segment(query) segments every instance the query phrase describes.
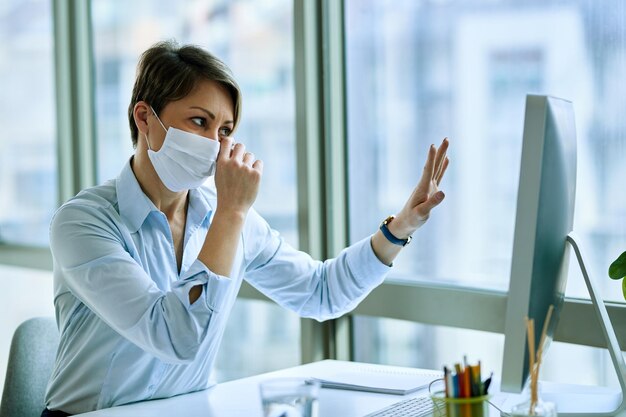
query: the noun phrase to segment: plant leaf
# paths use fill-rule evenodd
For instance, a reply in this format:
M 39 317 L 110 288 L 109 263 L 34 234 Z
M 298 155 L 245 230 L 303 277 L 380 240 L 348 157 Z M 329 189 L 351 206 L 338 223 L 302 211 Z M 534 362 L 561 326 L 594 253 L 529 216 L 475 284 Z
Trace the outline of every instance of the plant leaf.
M 626 299 L 626 279 L 622 281 L 622 289 L 625 301 Z
M 620 279 L 626 276 L 626 250 L 610 265 L 608 273 L 611 279 Z

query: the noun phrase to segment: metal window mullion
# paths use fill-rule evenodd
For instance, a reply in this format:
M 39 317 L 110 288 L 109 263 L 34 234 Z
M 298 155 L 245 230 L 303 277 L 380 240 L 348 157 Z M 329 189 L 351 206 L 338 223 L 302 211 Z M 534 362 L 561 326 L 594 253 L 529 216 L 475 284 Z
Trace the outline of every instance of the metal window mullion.
M 422 282 L 411 283 L 388 281 L 376 289 L 355 309 L 354 314 L 383 318 L 398 319 L 423 324 L 458 328 L 504 334 L 507 294 L 502 291 L 481 290 L 464 287 L 454 287 Z M 590 300 L 566 298 L 564 303 L 554 339 L 556 341 L 600 348 L 606 347 L 606 341 L 598 322 L 596 314 Z M 621 347 L 626 347 L 626 307 L 624 303 L 606 302 L 608 312 Z M 268 299 L 245 282 L 240 291 L 241 297 L 267 301 Z
M 57 138 L 57 148 L 58 198 L 59 202 L 65 201 L 73 195 L 75 190 L 74 183 L 73 147 L 72 92 L 71 27 L 70 1 L 54 0 L 53 4 L 55 67 Z
M 297 0 L 294 5 L 297 138 L 299 179 L 298 184 L 301 248 L 320 260 L 336 256 L 348 243 L 347 235 L 346 136 L 343 45 L 343 1 L 327 0 Z M 321 324 L 306 320 L 302 321 L 303 362 L 331 357 L 345 359 L 350 358 L 350 318 L 346 317 Z
M 74 162 L 78 168 L 77 191 L 96 184 L 95 107 L 95 81 L 94 58 L 92 36 L 92 21 L 90 13 L 91 1 L 72 1 L 74 8 L 74 41 L 73 45 L 75 53 L 74 58 L 75 73 L 76 77 L 74 81 L 75 101 L 76 130 L 75 143 L 78 149 L 76 156 L 78 160 Z
M 8 265 L 48 271 L 52 271 L 52 257 L 50 251 L 47 247 L 40 247 L 5 244 L 0 244 L 0 265 Z
M 327 251 L 325 240 L 325 196 L 323 190 L 324 179 L 323 144 L 322 86 L 321 79 L 321 57 L 320 4 L 318 0 L 294 0 L 294 47 L 296 115 L 296 137 L 298 189 L 298 211 L 300 248 L 318 259 L 323 258 Z M 309 319 L 301 319 L 301 361 L 305 363 L 328 358 L 328 324 L 319 323 Z
M 326 213 L 327 221 L 327 244 L 329 256 L 335 256 L 348 244 L 347 209 L 347 187 L 346 122 L 344 69 L 343 8 L 343 0 L 324 0 L 322 17 L 323 21 L 323 70 L 325 146 L 325 156 L 327 171 L 325 182 L 325 187 L 327 195 Z
M 55 0 L 53 4 L 55 59 L 56 101 L 58 157 L 59 204 L 73 196 L 82 189 L 95 183 L 95 126 L 94 96 L 93 92 L 94 86 L 91 33 L 90 1 L 73 1 Z
M 298 188 L 298 211 L 300 247 L 316 258 L 321 258 L 326 252 L 323 222 L 325 222 L 323 182 L 323 129 L 321 71 L 319 20 L 318 1 L 296 0 L 294 4 L 295 85 L 296 105 L 296 137 Z
M 354 310 L 353 314 L 410 321 L 416 323 L 491 332 L 504 334 L 507 297 L 507 293 L 502 291 L 482 290 L 458 286 L 449 286 L 423 282 L 396 282 L 390 280 L 372 291 L 364 301 Z M 606 347 L 606 341 L 600 328 L 594 308 L 590 300 L 566 298 L 561 313 L 554 339 L 556 341 L 595 347 Z M 622 303 L 606 302 L 607 308 L 613 326 L 623 350 L 626 345 L 626 306 Z
M 326 257 L 334 257 L 349 244 L 348 234 L 347 135 L 344 42 L 344 0 L 322 0 L 322 30 L 323 98 L 325 167 L 326 171 L 325 181 L 326 203 L 326 242 L 327 250 Z M 335 359 L 352 360 L 351 331 L 351 315 L 346 315 L 332 321 L 330 328 L 329 350 Z

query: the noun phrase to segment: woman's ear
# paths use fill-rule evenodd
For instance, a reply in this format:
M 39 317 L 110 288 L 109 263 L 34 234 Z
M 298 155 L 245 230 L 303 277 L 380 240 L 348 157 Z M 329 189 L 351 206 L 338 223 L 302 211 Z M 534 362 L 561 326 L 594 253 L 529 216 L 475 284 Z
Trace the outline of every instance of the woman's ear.
M 140 101 L 135 104 L 133 111 L 133 115 L 136 126 L 140 134 L 147 135 L 148 131 L 148 117 L 151 113 L 151 110 L 148 104 L 143 101 Z

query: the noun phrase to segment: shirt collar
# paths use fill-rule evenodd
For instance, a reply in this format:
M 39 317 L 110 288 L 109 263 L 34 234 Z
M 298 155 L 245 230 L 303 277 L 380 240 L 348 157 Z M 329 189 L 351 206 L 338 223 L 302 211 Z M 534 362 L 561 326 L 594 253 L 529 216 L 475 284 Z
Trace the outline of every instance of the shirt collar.
M 131 167 L 132 156 L 125 164 L 116 181 L 116 186 L 119 211 L 121 216 L 129 230 L 134 233 L 140 228 L 151 211 L 159 211 L 150 199 L 145 195 L 138 182 Z M 195 229 L 200 225 L 213 210 L 213 205 L 203 187 L 189 191 L 189 203 L 187 223 Z
M 134 233 L 140 228 L 150 212 L 157 209 L 150 199 L 145 195 L 138 182 L 131 167 L 132 156 L 125 164 L 116 181 L 116 187 L 119 211 L 121 216 L 129 230 Z

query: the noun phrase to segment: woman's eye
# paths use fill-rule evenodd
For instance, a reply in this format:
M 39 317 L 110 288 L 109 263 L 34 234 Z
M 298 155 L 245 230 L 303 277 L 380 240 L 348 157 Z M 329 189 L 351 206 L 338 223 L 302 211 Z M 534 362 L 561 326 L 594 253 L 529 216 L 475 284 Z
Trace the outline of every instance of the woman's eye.
M 222 136 L 230 136 L 230 135 L 232 132 L 233 131 L 229 128 L 224 127 L 226 128 L 220 128 L 219 134 Z
M 194 117 L 190 119 L 194 122 L 193 123 L 200 127 L 204 127 L 206 124 L 206 119 L 202 117 Z

